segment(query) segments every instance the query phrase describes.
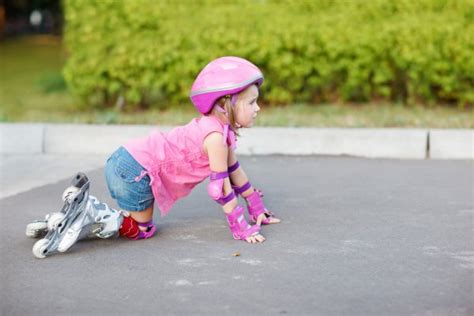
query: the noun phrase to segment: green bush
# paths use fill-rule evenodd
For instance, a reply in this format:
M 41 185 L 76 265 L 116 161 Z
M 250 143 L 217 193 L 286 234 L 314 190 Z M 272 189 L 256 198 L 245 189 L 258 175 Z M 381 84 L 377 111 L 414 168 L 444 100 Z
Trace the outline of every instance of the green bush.
M 361 0 L 235 1 L 207 0 L 196 1 L 116 0 L 64 0 L 66 24 L 65 35 L 66 45 L 69 55 L 64 71 L 64 76 L 72 93 L 93 106 L 113 105 L 121 95 L 129 107 L 157 107 L 186 102 L 194 78 L 206 63 L 219 56 L 234 55 L 249 59 L 262 69 L 266 78 L 262 94 L 263 102 L 274 104 L 305 102 L 392 100 L 407 102 L 454 102 L 462 105 L 474 103 L 474 61 L 473 57 L 474 3 L 468 0 L 379 0 L 365 1 Z

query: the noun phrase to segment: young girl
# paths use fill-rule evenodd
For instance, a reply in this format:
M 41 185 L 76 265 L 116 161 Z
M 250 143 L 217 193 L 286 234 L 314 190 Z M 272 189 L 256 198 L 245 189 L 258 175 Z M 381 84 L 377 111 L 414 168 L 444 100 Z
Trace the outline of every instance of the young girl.
M 234 152 L 239 128 L 251 128 L 260 109 L 257 103 L 259 88 L 263 82 L 263 75 L 257 67 L 245 59 L 234 57 L 222 57 L 211 62 L 199 73 L 192 87 L 190 96 L 193 103 L 202 116 L 185 125 L 176 128 L 166 134 L 155 132 L 146 138 L 133 140 L 118 149 L 108 160 L 105 169 L 106 180 L 111 195 L 121 208 L 131 215 L 125 218 L 119 233 L 126 237 L 142 239 L 152 237 L 156 230 L 152 220 L 154 200 L 158 204 L 162 216 L 166 215 L 177 200 L 189 194 L 194 187 L 208 177 L 210 178 L 208 189 L 209 196 L 222 206 L 234 238 L 253 243 L 262 242 L 266 239 L 259 233 L 260 225 L 280 222 L 264 206 L 261 193 L 252 187 Z M 247 201 L 248 212 L 251 220 L 256 225 L 250 226 L 243 216 L 244 208 L 238 204 L 237 198 L 239 194 Z
M 196 185 L 209 177 L 208 193 L 211 198 L 221 205 L 227 219 L 233 238 L 252 243 L 260 243 L 266 239 L 260 234 L 260 226 L 280 222 L 264 205 L 261 192 L 253 188 L 238 161 L 235 152 L 238 129 L 251 127 L 260 109 L 257 103 L 259 88 L 263 82 L 263 75 L 257 67 L 245 59 L 234 57 L 223 57 L 210 62 L 197 76 L 191 90 L 191 101 L 202 115 L 183 126 L 177 127 L 167 133 L 153 132 L 146 138 L 132 140 L 113 153 L 106 163 L 105 174 L 107 185 L 111 195 L 117 202 L 121 210 L 117 211 L 100 202 L 94 197 L 88 195 L 88 178 L 80 173 L 73 181 L 72 190 L 67 189 L 63 195 L 66 204 L 61 211 L 50 216 L 45 220 L 28 224 L 26 234 L 31 237 L 38 237 L 49 231 L 46 236 L 35 244 L 33 251 L 36 257 L 42 258 L 54 251 L 64 252 L 90 230 L 98 237 L 107 238 L 117 234 L 133 239 L 144 239 L 152 237 L 156 230 L 153 220 L 153 209 L 155 201 L 164 217 L 177 200 L 189 194 Z M 244 207 L 237 202 L 240 194 L 246 201 L 249 218 L 254 225 L 249 225 L 244 216 Z

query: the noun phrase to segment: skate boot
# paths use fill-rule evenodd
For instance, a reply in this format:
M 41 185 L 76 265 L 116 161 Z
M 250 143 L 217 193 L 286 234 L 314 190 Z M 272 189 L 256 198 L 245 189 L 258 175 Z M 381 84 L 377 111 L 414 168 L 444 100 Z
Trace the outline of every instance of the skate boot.
M 31 237 L 44 236 L 44 238 L 37 241 L 33 247 L 33 254 L 38 258 L 43 258 L 57 251 L 61 252 L 65 252 L 76 242 L 81 239 L 93 237 L 108 238 L 117 234 L 123 220 L 123 216 L 120 212 L 110 208 L 104 203 L 99 202 L 95 197 L 89 195 L 89 188 L 90 184 L 86 175 L 82 173 L 78 173 L 72 182 L 72 185 L 65 190 L 63 194 L 64 205 L 60 212 L 54 213 L 46 217 L 45 221 L 36 221 L 27 225 L 27 235 Z
M 123 216 L 120 211 L 111 208 L 106 204 L 99 201 L 96 197 L 89 195 L 85 209 L 74 221 L 67 230 L 66 233 L 60 242 L 57 250 L 60 252 L 65 252 L 77 241 L 81 239 L 98 237 L 103 239 L 118 235 L 119 230 L 123 220 Z

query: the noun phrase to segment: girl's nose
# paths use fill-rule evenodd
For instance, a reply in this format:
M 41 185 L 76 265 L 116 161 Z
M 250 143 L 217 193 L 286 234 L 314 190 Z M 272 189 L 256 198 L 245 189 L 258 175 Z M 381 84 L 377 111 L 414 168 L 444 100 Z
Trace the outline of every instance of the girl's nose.
M 258 104 L 256 102 L 256 111 L 255 109 L 256 112 L 260 111 L 260 108 Z

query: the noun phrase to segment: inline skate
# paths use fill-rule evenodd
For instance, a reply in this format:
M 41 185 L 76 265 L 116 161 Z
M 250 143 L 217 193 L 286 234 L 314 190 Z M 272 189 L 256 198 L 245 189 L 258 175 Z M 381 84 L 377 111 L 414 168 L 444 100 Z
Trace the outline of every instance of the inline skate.
M 75 243 L 81 239 L 94 237 L 107 238 L 117 235 L 123 220 L 123 212 L 110 208 L 107 204 L 100 202 L 96 197 L 89 195 L 90 181 L 84 173 L 78 173 L 73 179 L 70 186 L 64 190 L 62 197 L 64 204 L 60 211 L 46 215 L 44 220 L 35 221 L 27 225 L 26 232 L 26 236 L 34 238 L 42 238 L 35 243 L 32 250 L 33 254 L 38 258 L 43 258 L 55 252 L 65 252 Z

